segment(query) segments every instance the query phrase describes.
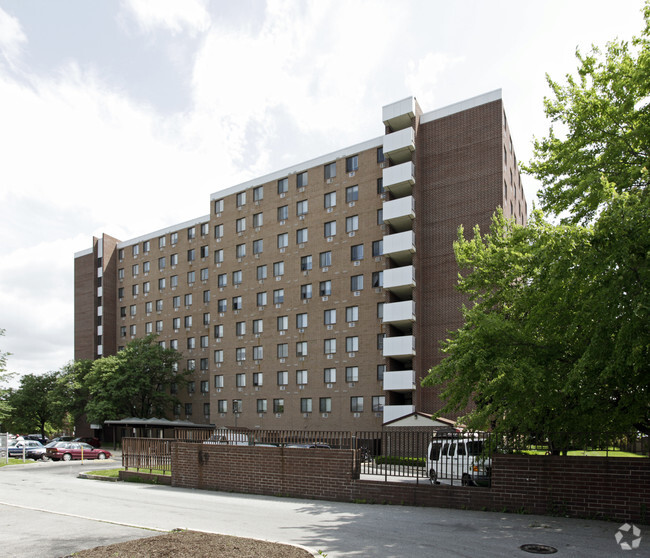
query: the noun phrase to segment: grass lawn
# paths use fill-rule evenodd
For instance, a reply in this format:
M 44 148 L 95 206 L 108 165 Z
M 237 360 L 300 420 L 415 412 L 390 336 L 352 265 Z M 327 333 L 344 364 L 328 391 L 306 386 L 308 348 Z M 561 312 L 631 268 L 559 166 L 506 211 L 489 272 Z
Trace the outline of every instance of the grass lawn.
M 115 469 L 106 469 L 94 471 L 89 471 L 88 474 L 112 478 L 119 478 L 119 472 L 125 470 L 124 468 L 117 468 Z M 171 471 L 155 470 L 155 469 L 151 471 L 152 474 L 165 475 L 171 475 Z M 141 470 L 140 473 L 149 473 L 149 470 Z
M 28 459 L 23 462 L 22 457 L 21 459 L 13 458 L 9 458 L 9 460 L 7 464 L 4 459 L 0 462 L 0 467 L 7 465 L 17 465 L 31 463 L 35 463 L 37 462 L 32 459 Z

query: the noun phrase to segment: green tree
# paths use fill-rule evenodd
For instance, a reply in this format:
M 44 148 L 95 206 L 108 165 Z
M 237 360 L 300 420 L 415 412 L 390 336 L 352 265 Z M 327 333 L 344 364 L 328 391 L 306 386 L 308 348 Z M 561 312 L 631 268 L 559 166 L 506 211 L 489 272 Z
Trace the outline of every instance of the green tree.
M 12 374 L 7 372 L 7 360 L 11 353 L 0 351 L 0 424 L 10 415 L 12 408 L 8 401 L 9 390 L 7 388 L 3 388 L 2 385 L 11 378 Z M 0 328 L 0 337 L 5 336 L 5 330 Z
M 528 168 L 544 185 L 540 195 L 544 209 L 563 220 L 558 226 L 547 222 L 541 212 L 534 213 L 527 228 L 519 227 L 497 215 L 487 236 L 475 230 L 473 240 L 466 240 L 461 229 L 455 249 L 460 270 L 459 289 L 468 296 L 464 327 L 451 335 L 443 347 L 448 356 L 425 378 L 424 385 L 444 385 L 445 412 L 472 410 L 462 419 L 475 429 L 492 427 L 504 433 L 542 436 L 552 440 L 560 450 L 579 441 L 586 443 L 596 431 L 602 436 L 625 434 L 637 430 L 650 433 L 650 221 L 650 196 L 648 192 L 648 148 L 650 141 L 649 76 L 649 34 L 650 8 L 645 5 L 645 31 L 628 46 L 627 42 L 610 43 L 601 59 L 598 49 L 579 59 L 578 79 L 569 77 L 564 87 L 549 80 L 555 98 L 545 102 L 547 116 L 561 125 L 564 138 L 559 140 L 552 128 L 549 137 L 535 143 L 535 158 Z
M 131 417 L 148 418 L 154 416 L 165 416 L 171 413 L 173 404 L 178 401 L 169 388 L 173 384 L 180 386 L 185 385 L 188 371 L 175 372 L 176 365 L 182 356 L 178 351 L 161 347 L 153 334 L 143 338 L 133 340 L 116 355 L 95 360 L 85 379 L 88 390 L 89 400 L 85 410 L 89 421 L 95 423 L 100 423 L 105 420 Z
M 75 362 L 71 362 L 64 366 L 58 374 L 56 383 L 51 395 L 52 404 L 58 420 L 64 426 L 66 430 L 71 432 L 78 420 L 84 415 L 89 399 L 89 390 L 86 381 L 86 376 L 92 370 L 93 360 L 80 360 Z
M 13 430 L 24 433 L 38 431 L 42 436 L 46 436 L 46 425 L 58 426 L 56 422 L 57 416 L 50 395 L 56 384 L 57 378 L 57 372 L 52 372 L 41 375 L 29 374 L 21 376 L 19 388 L 10 391 L 9 402 L 13 409 L 10 417 L 7 422 Z

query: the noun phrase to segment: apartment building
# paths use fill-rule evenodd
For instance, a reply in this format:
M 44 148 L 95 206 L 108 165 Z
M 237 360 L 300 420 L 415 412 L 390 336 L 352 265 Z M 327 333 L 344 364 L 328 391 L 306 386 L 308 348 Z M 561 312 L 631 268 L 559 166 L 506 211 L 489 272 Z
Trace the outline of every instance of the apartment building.
M 424 114 L 413 96 L 383 107 L 384 135 L 211 194 L 207 215 L 123 242 L 106 235 L 93 239 L 92 247 L 75 255 L 75 359 L 93 359 L 113 354 L 132 339 L 154 332 L 161 343 L 178 349 L 184 356 L 178 366 L 194 371 L 190 385 L 177 394 L 180 401 L 171 417 L 200 423 L 270 429 L 373 430 L 415 413 L 433 413 L 442 406 L 438 391 L 419 386 L 430 367 L 441 360 L 439 342 L 462 323 L 460 309 L 463 299 L 455 290 L 457 271 L 452 248 L 460 224 L 469 232 L 477 224 L 485 231 L 497 206 L 519 223 L 526 223 L 527 205 L 499 90 Z

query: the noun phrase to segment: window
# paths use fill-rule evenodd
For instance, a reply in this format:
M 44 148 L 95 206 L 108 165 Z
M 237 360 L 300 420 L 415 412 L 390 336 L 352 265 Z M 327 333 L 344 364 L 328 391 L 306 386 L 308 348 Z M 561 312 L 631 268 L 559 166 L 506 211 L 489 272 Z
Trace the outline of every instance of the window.
M 242 401 L 241 399 L 233 399 L 232 402 L 232 412 L 235 413 L 241 413 L 243 408 Z
M 260 186 L 253 189 L 253 200 L 255 201 L 259 201 L 263 200 L 264 195 L 263 190 L 263 186 Z
M 358 170 L 358 155 L 353 156 L 349 157 L 346 160 L 346 172 L 351 173 L 349 172 L 354 172 Z
M 381 146 L 377 148 L 377 163 L 380 163 L 384 161 L 384 159 L 383 146 Z
M 377 348 L 378 350 L 382 350 L 383 348 L 384 340 L 386 336 L 386 334 L 384 333 L 379 333 L 381 334 L 377 334 Z
M 301 257 L 300 263 L 300 267 L 301 271 L 308 271 L 312 270 L 312 255 L 309 255 Z
M 236 246 L 236 257 L 238 258 L 242 258 L 246 256 L 246 244 L 239 244 L 237 245 Z
M 150 293 L 150 281 L 149 283 L 148 281 L 143 283 L 143 293 L 146 294 Z
M 324 324 L 327 325 L 332 325 L 336 324 L 336 309 L 329 309 L 324 311 Z
M 209 419 L 210 415 L 210 403 L 204 403 L 203 406 L 204 417 L 207 419 Z
M 274 399 L 273 402 L 273 412 L 278 414 L 283 413 L 284 409 L 284 399 Z
M 279 261 L 281 262 L 275 262 L 273 265 L 273 273 L 274 277 L 278 277 L 284 275 L 284 261 Z
M 178 233 L 176 232 L 172 232 L 174 233 L 170 233 L 170 242 L 173 246 L 174 245 L 178 243 Z
M 265 399 L 257 399 L 256 404 L 257 402 L 257 412 L 260 413 L 266 413 L 267 411 L 267 400 Z
M 263 239 L 258 239 L 253 241 L 253 254 L 256 255 L 263 253 Z
M 121 326 L 120 329 L 120 337 L 126 337 L 126 326 Z
M 139 264 L 134 264 L 132 267 L 132 276 L 135 277 L 139 274 Z
M 246 204 L 246 193 L 245 191 L 237 194 L 236 199 L 236 205 L 237 207 L 241 207 Z
M 170 348 L 176 350 L 178 350 L 178 340 L 176 339 L 172 339 L 170 342 Z
M 192 285 L 195 281 L 195 271 L 191 271 L 187 273 L 187 281 L 188 285 Z
M 288 330 L 288 316 L 278 316 L 277 319 L 277 330 L 280 331 L 284 331 Z
M 216 224 L 214 228 L 214 235 L 215 239 L 218 239 L 223 237 L 224 231 L 224 225 L 222 224 Z
M 331 405 L 332 402 L 331 398 L 327 397 L 323 397 L 319 398 L 319 411 L 322 413 L 330 413 L 332 408 Z
M 217 283 L 218 287 L 222 288 L 227 286 L 227 275 L 226 273 L 222 273 L 217 276 Z
M 196 345 L 194 336 L 189 338 L 187 338 L 187 349 L 194 349 Z
M 194 227 L 189 227 L 187 230 L 187 236 L 188 240 L 191 240 L 195 238 L 196 236 L 196 228 Z
M 364 256 L 363 244 L 358 244 L 360 245 L 355 245 L 351 247 L 351 261 L 358 261 L 363 260 Z
M 336 177 L 336 163 L 334 162 L 329 164 L 324 165 L 324 176 L 325 180 L 331 179 Z
M 206 245 L 200 247 L 200 256 L 202 259 L 207 258 L 209 251 L 209 247 Z
M 217 305 L 219 314 L 220 313 L 225 313 L 227 310 L 227 299 L 219 299 Z
M 298 217 L 306 215 L 308 212 L 308 201 L 306 200 L 302 200 L 297 202 L 296 207 L 296 214 Z
M 239 373 L 237 374 L 236 375 L 236 387 L 245 387 L 246 385 L 246 377 L 245 373 Z M 241 359 L 244 360 L 246 359 Z
M 224 201 L 223 199 L 219 199 L 214 202 L 214 209 L 215 213 L 222 213 L 224 210 Z
M 285 206 L 278 207 L 277 210 L 277 220 L 280 221 L 286 221 L 288 218 L 288 205 L 283 205 Z
M 373 241 L 372 246 L 372 253 L 373 257 L 382 256 L 383 254 L 383 240 L 379 240 L 377 241 Z
M 124 298 L 124 287 L 119 287 L 118 290 L 118 297 L 120 300 Z
M 348 233 L 356 231 L 359 229 L 359 219 L 358 215 L 354 215 L 346 218 L 346 232 Z
M 383 182 L 383 178 L 381 177 L 380 176 L 377 180 L 377 194 L 382 194 L 384 193 Z
M 305 172 L 299 173 L 297 176 L 297 188 L 307 187 L 308 183 L 308 174 L 305 170 Z
M 267 266 L 265 265 L 261 265 L 256 267 L 256 274 L 257 280 L 263 280 L 267 278 Z
M 262 386 L 263 384 L 263 373 L 261 372 L 256 372 L 258 373 L 253 373 L 253 386 Z
M 152 333 L 153 331 L 153 324 L 152 322 L 149 322 L 145 323 L 145 334 L 148 335 Z
M 350 337 L 346 337 L 346 351 L 347 353 L 351 353 L 358 352 L 359 348 L 359 338 L 356 336 L 352 336 Z
M 324 225 L 324 236 L 327 238 L 332 237 L 336 235 L 336 221 L 329 221 L 331 222 L 326 222 Z
M 200 270 L 200 277 L 201 281 L 207 281 L 209 277 L 209 272 L 208 268 L 204 268 Z
M 208 312 L 204 313 L 203 314 L 203 325 L 207 326 L 208 325 L 210 324 L 210 313 Z
M 180 329 L 181 321 L 180 322 L 180 317 L 177 317 L 172 319 L 172 329 L 176 330 Z
M 296 342 L 296 356 L 299 357 L 306 357 L 308 354 L 308 344 L 305 340 L 300 342 Z
M 187 416 L 191 416 L 192 414 L 192 403 L 185 403 L 184 407 L 185 409 L 185 415 Z
M 331 296 L 332 292 L 332 284 L 331 280 L 327 280 L 325 281 L 321 281 L 319 284 L 319 295 L 322 296 Z
M 306 228 L 301 228 L 303 229 L 298 229 L 296 232 L 296 243 L 299 244 L 303 244 L 307 242 L 308 240 L 308 229 Z
M 357 275 L 351 277 L 351 291 L 359 291 L 363 290 L 363 275 Z
M 310 398 L 301 398 L 300 403 L 301 412 L 304 413 L 311 413 L 312 411 L 312 399 Z
M 118 278 L 119 280 L 123 280 L 124 278 L 124 268 L 120 268 L 119 270 L 118 268 Z
M 224 351 L 221 349 L 214 351 L 214 362 L 218 364 L 223 363 L 224 359 Z
M 227 400 L 218 400 L 218 409 L 217 407 L 218 413 L 224 414 L 227 413 Z
M 312 284 L 304 284 L 306 285 L 301 285 L 300 296 L 301 300 L 305 300 L 313 298 L 312 297 Z
M 257 293 L 256 297 L 257 305 L 258 307 L 262 307 L 267 305 L 267 293 L 265 292 L 259 292 L 261 293 Z
M 288 385 L 288 371 L 278 371 L 277 374 L 277 385 L 281 386 L 285 386 Z
M 358 201 L 358 185 L 354 185 L 356 186 L 347 187 L 346 190 L 346 202 L 348 203 Z
M 214 378 L 214 386 L 216 389 L 220 389 L 224 387 L 224 376 L 222 375 L 215 375 Z
M 346 322 L 350 323 L 353 322 L 357 322 L 359 319 L 359 307 L 357 306 L 349 306 L 351 307 L 346 307 Z
M 384 364 L 379 364 L 381 365 L 377 365 L 377 380 L 379 381 L 383 381 L 385 372 L 386 370 L 386 365 Z
M 145 311 L 148 316 L 152 311 L 153 307 L 153 303 L 150 301 L 145 303 Z
M 232 279 L 233 285 L 238 285 L 242 283 L 243 281 L 243 274 L 242 270 L 237 270 L 232 272 Z
M 382 287 L 383 285 L 383 271 L 379 271 L 377 272 L 373 272 L 372 275 L 372 287 Z
M 288 247 L 288 233 L 282 233 L 277 235 L 277 246 L 279 249 L 283 249 L 287 247 Z
M 381 225 L 384 223 L 383 216 L 383 208 L 382 210 L 381 208 L 377 210 L 377 225 Z
M 296 373 L 296 384 L 299 385 L 306 385 L 308 382 L 308 371 L 306 370 L 297 370 Z
M 144 262 L 143 263 L 143 272 L 144 274 L 148 274 L 150 271 L 150 261 L 146 261 Z
M 246 219 L 247 218 L 243 217 L 236 220 L 236 232 L 239 233 L 244 232 L 246 229 Z
M 324 383 L 329 384 L 337 383 L 336 382 L 336 368 L 325 368 L 324 371 Z
M 131 316 L 135 316 L 136 314 L 136 305 L 130 305 L 130 314 Z
M 277 289 L 273 291 L 273 298 L 274 304 L 280 304 L 284 302 L 284 289 Z
M 283 359 L 284 358 L 288 358 L 288 344 L 284 343 L 285 344 L 278 344 L 277 347 L 277 358 Z
M 132 294 L 133 296 L 137 296 L 139 293 L 139 284 L 133 284 L 132 287 Z
M 187 261 L 190 262 L 195 260 L 195 249 L 189 249 L 187 252 Z
M 174 296 L 172 299 L 172 304 L 173 308 L 180 308 L 181 303 L 181 299 L 180 296 Z
M 232 306 L 233 310 L 241 310 L 243 305 L 243 300 L 241 296 L 237 296 L 232 298 Z
M 355 396 L 350 398 L 350 411 L 353 412 L 363 412 L 363 397 Z
M 224 328 L 223 324 L 216 324 L 214 327 L 214 337 L 217 338 L 223 338 L 224 334 Z
M 346 382 L 350 383 L 357 382 L 358 382 L 358 367 L 354 366 L 355 367 L 346 367 Z
M 193 317 L 190 315 L 184 317 L 184 325 L 186 328 L 190 328 L 192 327 L 192 323 Z
M 336 206 L 336 192 L 329 192 L 324 195 L 324 207 L 327 209 L 332 208 Z
M 166 238 L 165 236 L 161 236 L 160 238 L 159 236 L 159 249 L 161 249 L 165 247 L 166 245 Z
M 301 329 L 307 328 L 308 326 L 308 314 L 306 313 L 300 313 L 296 315 L 296 328 Z
M 236 322 L 236 335 L 238 336 L 242 336 L 246 334 L 246 324 L 245 320 L 240 322 Z
M 332 255 L 331 251 L 326 251 L 328 252 L 321 252 L 319 255 L 319 264 L 321 268 L 326 268 L 331 266 L 332 264 Z
M 289 191 L 288 190 L 288 178 L 284 178 L 277 181 L 277 188 L 278 194 L 284 194 Z
M 336 352 L 336 340 L 335 338 L 331 338 L 329 339 L 325 339 L 324 342 L 324 354 L 335 354 Z
M 137 244 L 132 246 L 132 253 L 133 257 L 137 257 L 139 253 L 139 245 Z
M 163 301 L 162 299 L 158 299 L 155 303 L 156 309 L 157 312 L 161 312 L 163 309 Z
M 170 263 L 173 267 L 174 266 L 178 265 L 178 254 L 172 254 L 170 257 Z
M 246 360 L 246 348 L 244 347 L 238 347 L 240 348 L 236 348 L 236 361 L 240 362 Z
M 223 249 L 218 249 L 220 250 L 215 250 L 214 255 L 214 263 L 217 264 L 223 263 L 224 259 L 224 253 Z
M 184 295 L 184 302 L 185 306 L 191 306 L 192 304 L 192 296 L 194 296 L 190 293 Z
M 156 323 L 156 332 L 158 333 L 162 332 L 163 328 L 163 321 L 161 320 L 157 320 Z
M 209 223 L 202 223 L 200 226 L 200 232 L 202 236 L 204 236 L 208 235 L 209 231 Z
M 383 309 L 384 303 L 382 302 L 378 303 L 377 304 L 377 318 L 379 319 L 383 319 Z
M 261 319 L 257 319 L 253 320 L 253 333 L 256 334 L 261 334 L 263 331 L 263 320 Z

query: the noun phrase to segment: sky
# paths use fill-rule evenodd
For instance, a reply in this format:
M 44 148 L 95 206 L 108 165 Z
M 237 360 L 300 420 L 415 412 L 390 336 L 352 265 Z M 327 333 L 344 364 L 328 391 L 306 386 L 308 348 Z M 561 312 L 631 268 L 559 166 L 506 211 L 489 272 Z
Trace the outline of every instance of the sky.
M 549 129 L 543 111 L 547 72 L 556 82 L 576 70 L 576 47 L 583 52 L 617 38 L 627 40 L 642 30 L 641 0 L 548 0 L 540 1 L 486 0 L 239 0 L 235 2 L 200 0 L 0 0 L 0 330 L 0 351 L 10 353 L 7 370 L 22 374 L 58 370 L 73 358 L 73 253 L 92 247 L 92 237 L 104 233 L 125 240 L 208 214 L 211 193 L 383 134 L 381 106 L 414 95 L 425 112 L 500 88 L 519 161 L 531 159 L 533 137 L 543 137 Z M 523 176 L 529 208 L 533 205 L 537 183 Z

